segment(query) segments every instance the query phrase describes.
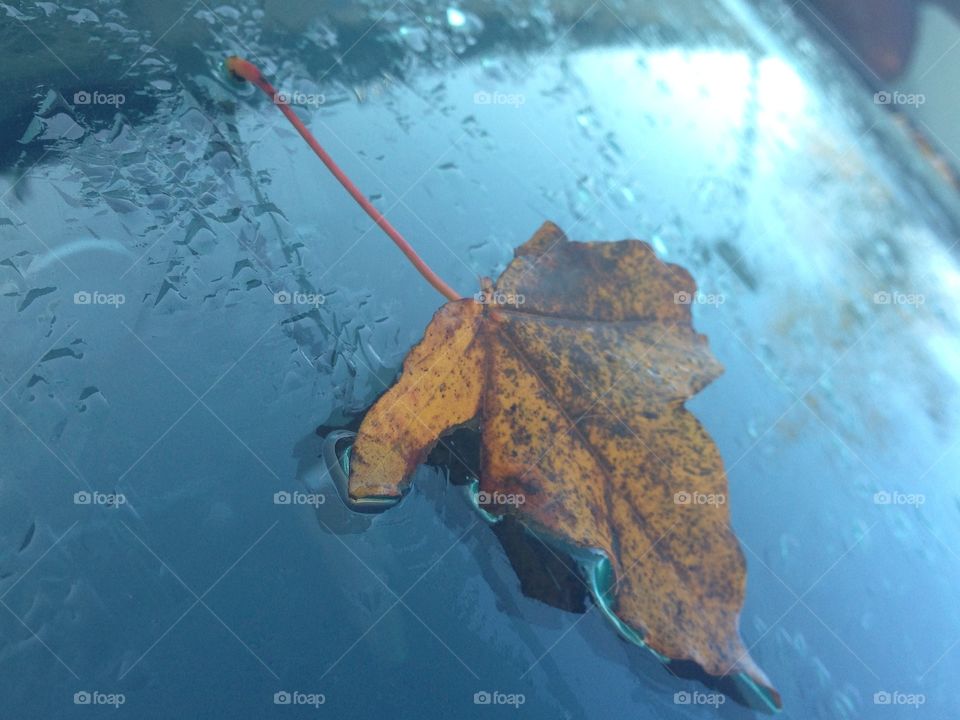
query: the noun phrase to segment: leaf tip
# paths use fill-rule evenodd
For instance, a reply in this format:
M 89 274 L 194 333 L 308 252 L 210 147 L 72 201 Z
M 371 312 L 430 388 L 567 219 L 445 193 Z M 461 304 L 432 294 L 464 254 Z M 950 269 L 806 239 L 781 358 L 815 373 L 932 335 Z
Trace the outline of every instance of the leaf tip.
M 526 256 L 532 255 L 537 256 L 543 255 L 556 245 L 560 243 L 566 243 L 568 239 L 564 232 L 554 223 L 548 220 L 544 222 L 529 240 L 515 250 L 515 257 Z

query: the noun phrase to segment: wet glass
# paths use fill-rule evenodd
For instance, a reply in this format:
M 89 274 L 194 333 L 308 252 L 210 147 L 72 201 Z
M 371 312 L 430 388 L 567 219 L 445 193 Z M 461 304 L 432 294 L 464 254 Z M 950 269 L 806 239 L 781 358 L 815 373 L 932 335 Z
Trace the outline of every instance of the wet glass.
M 329 151 L 442 277 L 466 294 L 503 269 L 517 246 L 548 218 L 577 240 L 640 238 L 698 279 L 693 318 L 727 371 L 688 404 L 718 442 L 729 474 L 733 524 L 750 568 L 741 631 L 751 653 L 782 693 L 788 718 L 949 717 L 958 706 L 952 680 L 960 673 L 959 440 L 957 197 L 857 77 L 780 2 L 390 4 L 281 2 L 169 5 L 127 0 L 74 9 L 47 3 L 0 6 L 7 72 L 0 118 L 0 624 L 5 705 L 12 717 L 72 717 L 111 702 L 130 716 L 281 717 L 309 710 L 337 717 L 489 717 L 515 708 L 485 706 L 499 692 L 530 718 L 714 718 L 717 706 L 697 701 L 704 686 L 672 676 L 649 654 L 621 640 L 601 612 L 567 613 L 526 597 L 495 533 L 439 468 L 422 468 L 402 504 L 379 515 L 352 515 L 341 503 L 322 461 L 323 433 L 350 425 L 385 390 L 441 301 L 346 195 L 264 98 L 224 76 L 223 59 L 236 53 L 260 64 Z M 724 717 L 751 717 L 753 712 L 723 700 Z

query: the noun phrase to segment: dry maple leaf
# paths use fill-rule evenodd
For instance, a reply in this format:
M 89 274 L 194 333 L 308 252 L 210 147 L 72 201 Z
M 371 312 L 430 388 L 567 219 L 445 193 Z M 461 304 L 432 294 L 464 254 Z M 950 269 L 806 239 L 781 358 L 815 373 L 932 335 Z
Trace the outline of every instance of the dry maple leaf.
M 633 239 L 609 243 L 570 243 L 556 225 L 548 222 L 520 249 L 495 286 L 485 279 L 477 299 L 463 299 L 438 276 L 348 178 L 254 65 L 234 56 L 226 65 L 235 77 L 252 82 L 270 97 L 346 190 L 400 248 L 429 283 L 450 300 L 435 314 L 421 342 L 408 354 L 400 378 L 364 416 L 350 459 L 348 494 L 361 510 L 401 497 L 413 472 L 443 435 L 463 426 L 478 424 L 481 431 L 480 491 L 494 497 L 523 497 L 524 503 L 488 506 L 488 518 L 510 514 L 543 538 L 582 558 L 596 602 L 626 637 L 668 660 L 694 663 L 711 676 L 730 679 L 742 699 L 763 709 L 780 708 L 779 696 L 739 638 L 738 621 L 747 582 L 744 558 L 729 523 L 726 480 L 721 457 L 709 435 L 683 404 L 723 371 L 708 349 L 706 339 L 692 329 L 690 302 L 697 288 L 685 269 L 659 261 L 648 244 Z
M 722 372 L 702 336 L 693 331 L 689 302 L 697 288 L 685 269 L 659 261 L 648 244 L 638 241 L 571 243 L 555 225 L 547 222 L 516 254 L 494 287 L 487 284 L 482 298 L 450 301 L 435 314 L 421 342 L 408 355 L 399 379 L 366 414 L 351 453 L 349 491 L 354 500 L 401 496 L 412 474 L 441 436 L 478 420 L 481 433 L 480 492 L 525 497 L 523 505 L 487 506 L 494 514 L 515 513 L 539 534 L 584 550 L 598 550 L 608 559 L 614 580 L 607 602 L 624 630 L 666 658 L 693 661 L 712 676 L 740 675 L 780 706 L 779 696 L 743 646 L 737 628 L 745 591 L 745 561 L 729 523 L 726 479 L 720 454 L 707 432 L 683 403 Z

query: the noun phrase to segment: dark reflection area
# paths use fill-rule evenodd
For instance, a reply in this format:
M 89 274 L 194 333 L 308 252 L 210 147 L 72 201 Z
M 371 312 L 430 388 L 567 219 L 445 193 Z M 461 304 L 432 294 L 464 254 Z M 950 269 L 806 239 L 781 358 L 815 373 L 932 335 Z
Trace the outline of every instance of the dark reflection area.
M 889 81 L 900 76 L 910 61 L 917 39 L 917 25 L 920 0 L 814 0 L 799 11 L 806 16 L 812 28 L 837 47 L 854 69 L 869 81 L 877 77 Z M 829 29 L 819 24 L 826 23 Z
M 558 549 L 552 548 L 539 538 L 514 513 L 506 513 L 499 522 L 492 524 L 493 531 L 517 575 L 523 595 L 565 611 L 579 613 L 585 612 L 588 593 L 586 580 L 576 561 Z M 480 461 L 479 434 L 470 430 L 457 430 L 434 448 L 428 462 L 448 469 L 451 486 L 465 488 L 475 481 Z
M 141 124 L 185 93 L 213 118 L 233 113 L 236 101 L 209 93 L 209 73 L 222 58 L 237 51 L 236 37 L 244 37 L 242 46 L 260 48 L 252 57 L 271 71 L 282 68 L 286 56 L 300 59 L 300 71 L 329 87 L 336 87 L 362 100 L 366 85 L 401 83 L 426 68 L 450 68 L 472 60 L 516 54 L 519 60 L 550 49 L 560 36 L 573 47 L 613 45 L 643 41 L 691 46 L 706 40 L 720 22 L 715 8 L 703 8 L 694 28 L 680 14 L 641 4 L 621 4 L 613 13 L 596 4 L 564 3 L 547 11 L 532 4 L 478 3 L 466 13 L 463 27 L 451 28 L 444 9 L 427 2 L 317 3 L 301 0 L 253 3 L 216 11 L 202 8 L 190 13 L 181 3 L 156 3 L 149 0 L 126 0 L 79 13 L 79 21 L 64 23 L 64 15 L 29 6 L 7 13 L 12 17 L 0 27 L 0 39 L 8 61 L 5 101 L 0 108 L 0 168 L 14 173 L 29 167 L 49 150 L 65 150 L 88 134 L 107 134 L 120 123 Z M 122 104 L 85 102 L 83 97 L 97 92 L 122 97 Z M 226 124 L 224 142 L 237 143 Z M 59 60 L 43 46 L 56 46 Z M 283 48 L 283 53 L 270 53 L 265 48 Z
M 868 82 L 878 79 L 889 81 L 898 79 L 910 63 L 918 43 L 918 17 L 923 4 L 938 4 L 960 19 L 960 2 L 954 0 L 876 0 L 813 0 L 800 4 L 800 13 L 806 16 L 814 30 L 823 34 L 848 61 L 857 72 L 863 74 Z
M 493 527 L 494 531 L 505 551 L 520 581 L 522 592 L 527 596 L 568 612 L 582 613 L 586 610 L 587 592 L 586 580 L 572 558 L 563 556 L 534 535 L 520 520 L 508 517 Z
M 588 593 L 587 580 L 575 559 L 541 540 L 517 517 L 507 514 L 498 522 L 489 524 L 517 575 L 523 595 L 565 611 L 579 613 L 585 612 Z M 457 508 L 470 505 L 467 492 L 477 477 L 473 468 L 478 466 L 479 454 L 478 433 L 464 429 L 447 436 L 431 452 L 424 466 L 434 472 L 420 471 L 411 482 L 424 497 L 436 504 L 437 515 L 442 517 L 452 510 L 443 506 L 450 503 Z M 300 459 L 298 477 L 306 487 L 323 491 L 327 501 L 316 511 L 320 530 L 327 532 L 350 533 L 365 532 L 377 523 L 388 522 L 379 518 L 391 514 L 396 522 L 403 512 L 403 503 L 375 515 L 354 511 L 344 505 L 322 457 L 323 440 L 316 439 L 325 428 L 318 428 L 316 433 L 305 437 L 295 448 L 294 454 Z

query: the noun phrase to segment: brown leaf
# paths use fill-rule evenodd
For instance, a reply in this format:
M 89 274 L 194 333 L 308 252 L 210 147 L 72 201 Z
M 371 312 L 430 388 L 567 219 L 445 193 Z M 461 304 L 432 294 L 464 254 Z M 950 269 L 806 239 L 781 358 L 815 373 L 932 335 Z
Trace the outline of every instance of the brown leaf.
M 599 587 L 594 593 L 624 634 L 672 660 L 691 660 L 712 676 L 739 676 L 748 686 L 755 684 L 779 707 L 780 699 L 739 638 L 738 621 L 747 582 L 744 558 L 729 523 L 726 476 L 718 449 L 684 402 L 723 372 L 702 336 L 693 331 L 689 301 L 697 289 L 685 269 L 659 261 L 648 244 L 634 240 L 589 243 L 569 242 L 557 226 L 547 222 L 517 253 L 494 287 L 486 280 L 482 303 L 473 298 L 448 303 L 435 314 L 422 341 L 408 355 L 399 379 L 365 416 L 351 455 L 349 491 L 354 499 L 400 497 L 412 473 L 443 434 L 477 421 L 482 432 L 479 490 L 494 501 L 522 497 L 523 504 L 487 504 L 484 509 L 496 515 L 511 513 L 543 537 L 579 550 L 602 552 L 615 579 L 607 594 Z

